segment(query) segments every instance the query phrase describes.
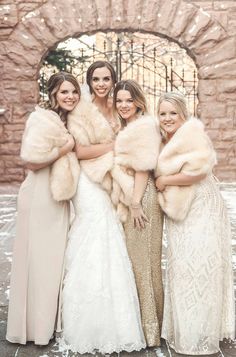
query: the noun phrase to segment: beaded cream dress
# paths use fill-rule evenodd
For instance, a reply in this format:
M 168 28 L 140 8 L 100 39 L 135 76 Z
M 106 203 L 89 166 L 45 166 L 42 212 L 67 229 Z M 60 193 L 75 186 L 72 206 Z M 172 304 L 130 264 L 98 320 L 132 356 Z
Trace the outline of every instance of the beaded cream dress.
M 160 338 L 163 310 L 163 291 L 161 265 L 162 243 L 163 214 L 158 203 L 157 194 L 153 177 L 149 177 L 147 187 L 142 202 L 143 209 L 149 221 L 143 230 L 139 230 L 134 227 L 130 214 L 124 226 L 128 253 L 132 263 L 139 299 L 141 312 L 142 324 L 146 342 L 149 347 L 160 345 Z
M 178 353 L 189 355 L 200 355 L 217 353 L 219 349 L 219 341 L 225 338 L 235 339 L 235 318 L 233 280 L 231 257 L 231 235 L 230 224 L 225 206 L 216 182 L 212 176 L 209 176 L 196 185 L 196 193 L 189 212 L 184 221 L 174 221 L 166 216 L 166 229 L 168 242 L 165 293 L 165 303 L 162 333 L 162 337 L 166 339 L 172 348 Z

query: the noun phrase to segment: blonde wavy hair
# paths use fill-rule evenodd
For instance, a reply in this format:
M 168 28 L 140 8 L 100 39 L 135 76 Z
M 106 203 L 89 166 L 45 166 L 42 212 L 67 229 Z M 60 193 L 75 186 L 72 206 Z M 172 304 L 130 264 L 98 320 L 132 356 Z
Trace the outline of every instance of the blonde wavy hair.
M 166 92 L 160 96 L 157 106 L 157 113 L 159 117 L 160 110 L 160 106 L 163 101 L 166 101 L 172 104 L 176 109 L 182 120 L 186 121 L 189 117 L 189 113 L 187 108 L 187 104 L 185 98 L 183 94 L 175 92 Z

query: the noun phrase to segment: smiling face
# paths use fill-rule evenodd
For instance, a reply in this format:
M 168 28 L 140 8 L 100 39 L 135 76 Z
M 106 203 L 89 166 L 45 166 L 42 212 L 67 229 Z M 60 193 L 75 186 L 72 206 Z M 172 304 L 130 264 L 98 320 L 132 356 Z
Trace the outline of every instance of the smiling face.
M 138 109 L 134 102 L 134 101 L 129 91 L 121 89 L 117 93 L 115 107 L 116 105 L 116 109 L 121 118 L 128 122 L 130 122 L 136 119 L 137 115 L 137 111 Z
M 159 111 L 160 126 L 162 130 L 166 133 L 167 137 L 167 138 L 171 138 L 178 129 L 183 125 L 184 121 L 179 113 L 177 109 L 173 104 L 168 101 L 163 100 L 160 104 Z
M 72 83 L 68 81 L 63 81 L 58 90 L 56 94 L 56 100 L 58 104 L 59 107 L 65 111 L 72 111 L 78 103 L 79 101 L 80 95 L 78 91 Z
M 92 76 L 91 83 L 90 81 L 91 88 L 95 96 L 102 98 L 108 96 L 110 91 L 111 90 L 113 86 L 113 82 L 110 70 L 109 69 L 105 67 L 100 67 L 102 68 L 96 68 L 93 73 Z

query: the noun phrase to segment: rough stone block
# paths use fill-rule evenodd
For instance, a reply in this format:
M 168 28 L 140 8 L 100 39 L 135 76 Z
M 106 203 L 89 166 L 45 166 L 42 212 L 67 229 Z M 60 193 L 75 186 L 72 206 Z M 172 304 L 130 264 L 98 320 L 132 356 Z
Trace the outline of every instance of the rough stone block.
M 173 21 L 170 28 L 169 27 L 170 35 L 171 37 L 179 39 L 178 37 L 183 33 L 188 25 L 194 17 L 197 12 L 197 8 L 188 3 L 186 4 L 182 2 L 181 2 L 178 8 L 176 15 L 173 19 Z
M 205 30 L 198 39 L 191 44 L 190 48 L 196 55 L 200 54 L 205 51 L 211 52 L 215 45 L 219 43 L 228 36 L 226 32 L 221 25 L 216 24 L 212 22 L 212 25 Z
M 214 129 L 223 129 L 228 128 L 226 129 L 230 130 L 232 129 L 234 125 L 233 120 L 232 118 L 224 117 L 220 118 L 213 118 L 211 121 L 211 128 Z
M 125 15 L 124 12 L 123 1 L 121 0 L 111 0 L 110 5 L 111 10 L 111 14 L 110 16 L 111 18 L 110 23 L 115 23 L 116 25 L 114 26 L 117 26 L 118 26 L 118 28 L 120 23 L 123 27 L 124 15 Z
M 169 30 L 172 25 L 173 21 L 176 16 L 176 13 L 178 9 L 179 3 L 180 5 L 180 0 L 174 0 L 170 2 L 163 1 L 158 11 L 157 16 L 156 18 L 156 16 L 153 18 L 154 13 L 150 19 L 150 15 L 149 13 L 149 17 L 146 17 L 146 22 L 149 23 L 149 18 L 152 23 L 152 18 L 154 21 L 153 20 L 154 25 L 153 30 L 155 30 L 163 34 L 169 34 Z
M 1 138 L 1 140 L 0 142 L 5 143 L 21 143 L 22 137 L 22 131 L 7 131 L 5 130 Z
M 39 48 L 34 50 L 30 48 L 30 42 L 28 48 L 23 47 L 21 43 L 15 41 L 9 40 L 6 46 L 7 53 L 6 57 L 11 61 L 19 68 L 22 73 L 26 72 L 28 69 L 37 68 L 38 65 L 40 61 L 42 54 L 40 51 L 40 46 Z
M 226 31 L 228 28 L 228 17 L 227 12 L 223 11 L 209 11 L 208 9 L 208 12 L 212 17 L 214 19 L 218 22 L 219 22 L 219 23 Z
M 217 89 L 216 84 L 216 80 L 199 80 L 198 85 L 198 97 L 201 102 L 214 101 L 216 100 Z
M 90 0 L 88 0 L 86 6 L 81 5 L 81 3 L 77 1 L 73 3 L 73 7 L 76 11 L 72 18 L 68 16 L 68 12 L 73 11 L 71 5 L 67 1 L 67 3 L 59 1 L 55 3 L 47 3 L 40 9 L 40 13 L 44 19 L 46 25 L 52 33 L 58 40 L 62 40 L 77 33 L 84 33 L 87 31 L 91 31 L 96 30 L 97 17 L 95 7 L 93 2 Z
M 199 106 L 200 113 L 201 118 L 213 118 L 211 119 L 225 117 L 226 115 L 226 108 L 227 110 L 226 104 L 224 104 L 216 102 L 211 102 L 210 104 L 206 103 L 201 103 Z
M 14 81 L 23 80 L 28 80 L 37 79 L 38 75 L 38 68 L 33 68 L 29 66 L 26 66 L 26 63 L 24 63 L 24 60 L 21 56 L 22 66 L 23 67 L 18 66 L 13 62 L 9 60 L 4 62 L 2 78 L 4 80 Z M 15 59 L 18 60 L 18 58 Z
M 231 37 L 232 38 L 228 37 L 230 38 L 224 39 L 212 47 L 211 50 L 205 51 L 201 54 L 200 52 L 196 57 L 196 61 L 197 63 L 200 67 L 203 66 L 210 65 L 215 63 L 216 64 L 223 61 L 235 58 L 236 54 L 236 42 L 235 38 Z
M 221 132 L 221 140 L 225 141 L 236 142 L 236 128 L 229 130 L 225 130 Z
M 5 167 L 12 168 L 17 167 L 21 167 L 23 166 L 23 162 L 19 156 L 17 155 L 18 156 L 10 155 L 3 155 L 2 158 L 4 162 Z
M 223 1 L 214 1 L 214 5 L 213 6 L 214 10 L 231 10 L 235 9 L 236 11 L 236 4 L 234 0 L 229 1 L 225 0 Z
M 13 28 L 2 28 L 0 32 L 0 42 L 8 39 L 10 35 L 13 31 Z
M 208 12 L 210 10 L 212 10 L 213 6 L 212 1 L 205 1 L 207 0 L 201 1 L 194 1 L 196 0 L 192 1 L 194 4 L 196 6 L 203 9 Z
M 206 128 L 207 133 L 213 142 L 219 138 L 219 131 L 215 129 Z
M 232 76 L 236 76 L 236 58 L 232 58 L 234 59 L 227 60 L 223 62 L 207 66 L 202 66 L 199 70 L 198 75 L 199 73 L 199 78 L 204 79 L 208 79 L 227 78 L 232 78 Z
M 235 36 L 236 34 L 236 11 L 232 12 L 234 13 L 229 13 L 228 18 L 228 32 L 233 36 Z
M 181 36 L 181 38 L 184 44 L 189 47 L 192 43 L 197 41 L 204 32 L 209 28 L 212 23 L 212 20 L 209 14 L 203 10 L 202 9 L 198 9 L 191 21 L 188 25 L 184 32 Z
M 9 154 L 18 155 L 19 153 L 19 151 L 20 147 L 14 143 L 2 143 L 4 144 L 0 144 L 0 153 L 1 155 L 5 155 Z
M 20 81 L 22 82 L 18 82 L 18 84 L 20 92 L 21 101 L 24 103 L 31 103 L 35 104 L 39 99 L 39 86 L 37 82 L 33 81 Z
M 49 47 L 53 46 L 58 40 L 52 33 L 50 29 L 46 26 L 44 19 L 39 17 L 35 18 L 30 17 L 32 18 L 27 18 L 23 23 L 23 24 L 27 31 L 31 33 L 35 38 L 35 39 L 48 48 Z
M 133 27 L 137 29 L 139 29 L 141 24 L 142 17 L 144 16 L 145 12 L 148 9 L 143 8 L 144 3 L 142 1 L 138 0 L 133 0 L 132 2 L 128 1 L 124 2 L 124 10 L 126 14 L 127 24 L 127 28 L 131 28 Z M 153 1 L 152 0 L 148 0 L 148 5 L 151 6 L 152 3 L 153 5 Z M 159 1 L 157 0 L 156 3 L 156 7 L 159 6 Z M 152 7 L 151 9 L 150 7 L 150 12 L 151 12 Z M 100 0 L 101 2 L 104 0 Z
M 17 8 L 15 4 L 5 4 L 5 5 L 1 3 L 0 6 L 0 28 L 5 28 L 14 27 L 17 23 L 18 21 Z
M 20 97 L 20 92 L 19 88 L 15 82 L 11 81 L 3 81 L 3 98 L 5 101 L 12 102 L 17 102 L 19 103 L 21 98 Z
M 30 48 L 30 51 L 34 51 L 38 52 L 41 50 L 42 52 L 42 47 L 41 43 L 36 40 L 29 31 L 28 32 L 22 22 L 20 25 L 18 25 L 11 37 L 11 42 L 12 40 L 11 46 L 15 41 L 15 43 L 19 43 L 22 47 L 25 50 L 29 52 L 29 50 Z
M 18 5 L 18 8 L 21 15 L 23 14 L 21 13 L 28 13 L 33 11 L 38 8 L 39 2 L 33 2 L 29 1 L 31 2 L 24 2 Z

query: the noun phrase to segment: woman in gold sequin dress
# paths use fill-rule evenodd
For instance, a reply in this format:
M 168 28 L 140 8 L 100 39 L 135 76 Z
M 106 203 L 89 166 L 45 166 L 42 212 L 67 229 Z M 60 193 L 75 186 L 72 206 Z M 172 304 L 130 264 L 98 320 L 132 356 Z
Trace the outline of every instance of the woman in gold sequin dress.
M 132 264 L 139 296 L 142 324 L 146 341 L 149 347 L 160 345 L 160 337 L 163 307 L 163 296 L 161 262 L 163 217 L 158 201 L 157 194 L 152 173 L 153 166 L 157 160 L 159 150 L 160 136 L 156 120 L 147 114 L 146 100 L 140 87 L 135 81 L 128 80 L 117 83 L 113 96 L 114 107 L 124 125 L 117 137 L 115 147 L 115 167 L 113 171 L 114 185 L 112 199 L 124 224 L 127 248 Z M 135 178 L 133 183 L 131 177 Z

